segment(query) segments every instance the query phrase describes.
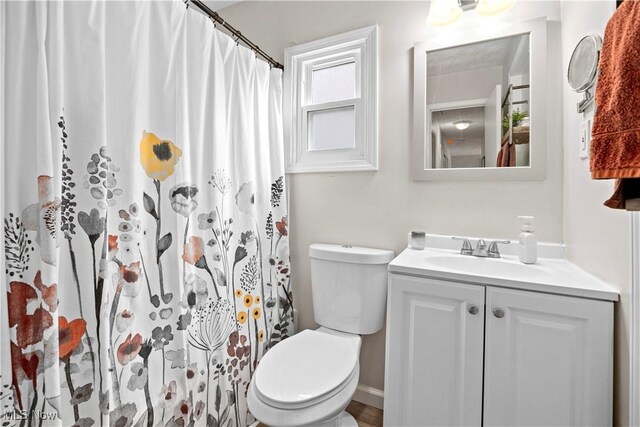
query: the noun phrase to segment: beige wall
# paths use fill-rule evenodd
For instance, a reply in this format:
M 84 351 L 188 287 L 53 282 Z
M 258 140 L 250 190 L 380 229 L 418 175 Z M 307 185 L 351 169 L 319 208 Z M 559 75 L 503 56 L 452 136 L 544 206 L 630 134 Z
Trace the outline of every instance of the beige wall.
M 518 235 L 517 215 L 528 214 L 536 216 L 540 240 L 562 242 L 562 163 L 560 102 L 550 104 L 548 121 L 556 135 L 549 149 L 548 179 L 540 182 L 494 182 L 460 183 L 413 182 L 409 175 L 409 145 L 411 136 L 412 70 L 412 46 L 416 42 L 425 40 L 433 30 L 426 26 L 428 3 L 391 1 L 367 2 L 310 2 L 246 1 L 222 10 L 220 14 L 282 63 L 286 47 L 373 24 L 379 25 L 379 58 L 380 70 L 379 93 L 379 143 L 380 167 L 378 172 L 307 174 L 290 175 L 291 252 L 295 300 L 301 328 L 314 327 L 311 302 L 308 245 L 314 242 L 340 243 L 392 249 L 399 253 L 406 245 L 406 233 L 414 228 L 432 233 L 514 238 Z M 365 338 L 361 358 L 361 384 L 383 389 L 385 336 L 382 332 Z M 546 15 L 557 22 L 559 18 L 559 4 L 544 2 L 520 2 L 500 19 L 527 19 Z M 446 37 L 448 31 L 462 31 L 465 25 L 473 25 L 466 16 L 459 25 L 439 31 L 437 36 Z M 560 92 L 561 79 L 559 73 L 549 86 L 549 95 Z M 559 39 L 559 28 L 552 25 L 550 36 Z M 556 67 L 560 67 L 558 51 Z
M 609 282 L 620 290 L 621 302 L 616 305 L 615 340 L 614 418 L 615 425 L 628 425 L 629 400 L 630 302 L 630 220 L 628 213 L 608 209 L 601 204 L 612 194 L 613 181 L 595 181 L 590 178 L 588 161 L 579 159 L 578 127 L 583 115 L 576 114 L 576 103 L 582 98 L 564 85 L 564 162 L 565 174 L 564 197 L 564 236 L 569 258 L 587 271 Z M 562 33 L 563 71 L 567 67 L 573 48 L 583 36 L 593 33 L 603 35 L 606 23 L 615 9 L 615 1 L 586 2 L 580 1 L 562 1 Z
M 616 424 L 625 425 L 628 403 L 627 382 L 629 266 L 628 255 L 628 222 L 626 213 L 613 212 L 602 207 L 601 203 L 609 194 L 611 183 L 590 181 L 587 163 L 578 159 L 576 138 L 578 117 L 575 111 L 576 96 L 570 92 L 564 81 L 567 52 L 583 34 L 602 28 L 613 9 L 612 3 L 563 2 L 562 17 L 569 22 L 562 31 L 563 64 L 560 64 L 560 5 L 556 2 L 519 1 L 510 11 L 490 21 L 478 21 L 468 12 L 458 24 L 440 29 L 426 27 L 427 2 L 380 1 L 376 2 L 302 2 L 244 1 L 221 11 L 222 16 L 282 63 L 286 47 L 377 23 L 380 29 L 379 138 L 380 170 L 374 173 L 338 173 L 290 175 L 291 209 L 291 251 L 295 296 L 301 328 L 314 327 L 311 302 L 308 245 L 314 242 L 344 243 L 392 249 L 398 252 L 405 247 L 407 230 L 421 229 L 431 233 L 514 238 L 518 233 L 516 214 L 536 215 L 539 239 L 547 241 L 567 241 L 570 258 L 584 268 L 621 288 L 623 302 L 617 308 L 616 373 Z M 523 20 L 546 15 L 549 19 L 550 65 L 554 72 L 549 82 L 549 105 L 547 121 L 549 127 L 548 174 L 546 181 L 535 182 L 420 183 L 411 181 L 408 170 L 411 133 L 412 73 L 411 49 L 414 43 L 433 37 L 445 37 L 474 24 L 492 25 L 499 20 Z M 361 384 L 383 389 L 384 336 L 383 332 L 365 338 L 361 359 Z M 560 99 L 561 92 L 566 97 L 563 104 Z

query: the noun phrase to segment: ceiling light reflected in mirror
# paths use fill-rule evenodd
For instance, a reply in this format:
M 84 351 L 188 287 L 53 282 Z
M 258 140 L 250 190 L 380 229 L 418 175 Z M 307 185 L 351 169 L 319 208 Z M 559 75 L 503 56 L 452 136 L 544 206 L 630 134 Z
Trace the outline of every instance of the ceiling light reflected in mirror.
M 453 122 L 453 124 L 458 130 L 464 130 L 468 128 L 471 124 L 471 122 L 467 120 L 460 120 Z

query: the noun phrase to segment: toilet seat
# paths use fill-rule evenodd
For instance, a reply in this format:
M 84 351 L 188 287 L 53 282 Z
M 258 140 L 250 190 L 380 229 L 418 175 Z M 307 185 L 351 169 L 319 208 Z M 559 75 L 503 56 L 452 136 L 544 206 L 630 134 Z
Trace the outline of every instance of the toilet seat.
M 316 330 L 305 330 L 279 343 L 266 353 L 257 367 L 248 389 L 247 398 L 248 408 L 256 419 L 269 426 L 287 427 L 344 425 L 355 426 L 355 420 L 344 411 L 355 393 L 359 379 L 359 364 L 358 359 L 361 342 L 360 336 L 320 327 Z M 328 377 L 316 384 L 308 384 L 313 377 L 311 372 L 321 372 Z M 261 390 L 256 389 L 259 382 Z
M 324 328 L 316 330 L 305 330 L 283 341 L 270 350 L 262 359 L 252 381 L 257 398 L 271 407 L 285 409 L 298 409 L 312 406 L 330 398 L 338 393 L 359 374 L 358 363 L 360 344 L 360 336 L 342 333 Z
M 344 384 L 344 386 L 333 395 L 325 400 L 304 408 L 292 409 L 284 409 L 271 406 L 261 400 L 257 395 L 255 388 L 255 383 L 251 381 L 247 395 L 247 399 L 248 407 L 254 417 L 264 424 L 273 427 L 328 426 L 342 414 L 347 415 L 343 411 L 345 410 L 352 398 L 358 385 L 359 375 L 359 365 L 357 365 L 355 374 L 351 381 Z

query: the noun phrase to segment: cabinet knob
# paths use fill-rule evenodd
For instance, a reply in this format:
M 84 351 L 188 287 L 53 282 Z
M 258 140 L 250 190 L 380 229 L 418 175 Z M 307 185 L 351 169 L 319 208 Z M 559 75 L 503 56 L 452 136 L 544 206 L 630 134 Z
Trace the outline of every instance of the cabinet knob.
M 505 313 L 502 309 L 498 308 L 494 308 L 496 309 L 493 309 L 493 315 L 497 318 L 503 318 L 505 314 Z
M 477 306 L 473 304 L 468 306 L 468 312 L 472 315 L 476 315 L 479 311 L 479 310 Z

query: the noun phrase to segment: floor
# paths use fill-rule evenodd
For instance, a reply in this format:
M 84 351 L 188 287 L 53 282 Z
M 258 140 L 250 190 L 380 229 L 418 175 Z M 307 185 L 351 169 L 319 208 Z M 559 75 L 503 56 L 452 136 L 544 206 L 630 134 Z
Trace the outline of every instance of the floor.
M 359 427 L 383 427 L 383 411 L 379 409 L 354 401 L 352 401 L 346 409 L 356 420 Z M 257 427 L 267 427 L 263 424 L 259 423 Z
M 347 408 L 347 411 L 355 418 L 358 423 L 359 427 L 383 427 L 383 410 L 354 401 L 352 401 Z

